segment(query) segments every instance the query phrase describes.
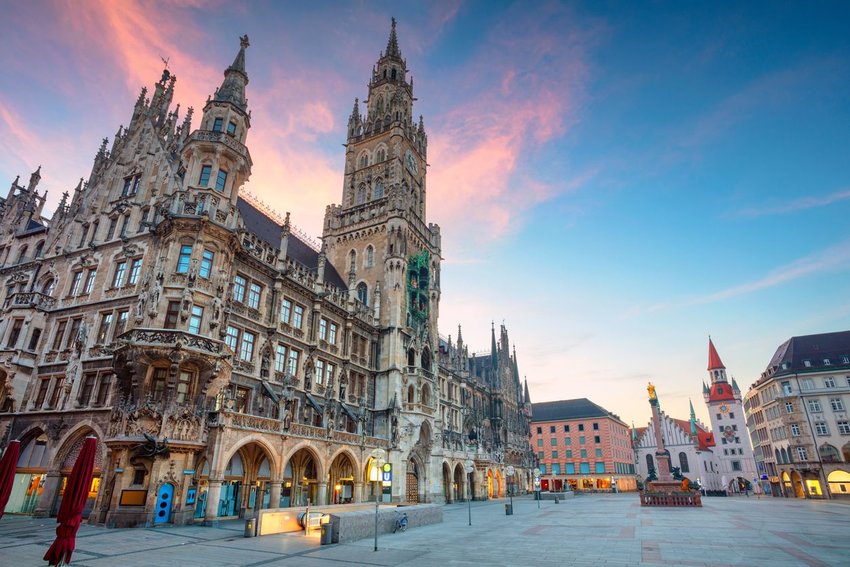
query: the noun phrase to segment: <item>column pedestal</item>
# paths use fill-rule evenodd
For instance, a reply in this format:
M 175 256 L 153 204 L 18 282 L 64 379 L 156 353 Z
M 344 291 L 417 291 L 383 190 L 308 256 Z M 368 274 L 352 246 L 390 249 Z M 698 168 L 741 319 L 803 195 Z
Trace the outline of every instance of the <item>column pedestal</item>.
M 218 523 L 218 514 L 220 503 L 221 488 L 222 480 L 210 480 L 207 495 L 207 504 L 204 524 L 210 526 L 216 526 Z

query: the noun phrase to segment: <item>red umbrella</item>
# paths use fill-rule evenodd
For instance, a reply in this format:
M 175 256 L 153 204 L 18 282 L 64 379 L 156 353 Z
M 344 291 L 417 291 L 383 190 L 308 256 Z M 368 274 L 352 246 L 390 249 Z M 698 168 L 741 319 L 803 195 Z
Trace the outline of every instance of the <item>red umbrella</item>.
M 81 522 L 82 512 L 91 487 L 97 441 L 96 437 L 86 437 L 82 449 L 75 463 L 67 483 L 57 517 L 58 525 L 56 529 L 57 537 L 43 558 L 51 565 L 59 565 L 70 563 L 72 554 L 75 548 L 75 537 Z
M 3 516 L 5 507 L 8 502 L 13 485 L 15 473 L 20 452 L 20 441 L 14 440 L 9 444 L 0 461 L 0 519 Z

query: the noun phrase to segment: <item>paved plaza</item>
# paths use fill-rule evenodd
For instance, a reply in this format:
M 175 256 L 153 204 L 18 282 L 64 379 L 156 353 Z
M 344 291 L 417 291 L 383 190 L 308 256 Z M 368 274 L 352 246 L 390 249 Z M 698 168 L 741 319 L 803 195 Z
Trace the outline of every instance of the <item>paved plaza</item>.
M 850 504 L 822 501 L 761 498 L 706 498 L 702 509 L 641 508 L 636 494 L 578 496 L 556 504 L 552 501 L 536 502 L 528 498 L 514 499 L 514 516 L 504 515 L 504 501 L 475 502 L 472 506 L 472 527 L 468 526 L 467 504 L 446 505 L 444 523 L 379 537 L 379 551 L 374 553 L 372 538 L 349 544 L 320 546 L 318 536 L 291 534 L 244 539 L 242 521 L 224 522 L 218 529 L 196 526 L 147 529 L 108 529 L 83 525 L 80 530 L 73 566 L 269 566 L 340 567 L 346 565 L 391 566 L 488 566 L 492 565 L 545 566 L 576 565 L 595 566 L 622 565 L 751 566 L 774 565 L 850 565 Z M 52 540 L 55 520 L 8 516 L 0 519 L 0 565 L 23 566 L 45 565 L 41 558 Z

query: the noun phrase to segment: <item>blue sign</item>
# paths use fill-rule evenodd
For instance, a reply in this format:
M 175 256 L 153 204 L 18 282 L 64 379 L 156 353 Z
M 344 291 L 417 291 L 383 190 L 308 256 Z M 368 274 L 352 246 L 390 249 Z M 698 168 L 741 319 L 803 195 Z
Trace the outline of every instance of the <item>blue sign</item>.
M 385 482 L 391 482 L 392 480 L 392 471 L 382 471 L 382 481 Z

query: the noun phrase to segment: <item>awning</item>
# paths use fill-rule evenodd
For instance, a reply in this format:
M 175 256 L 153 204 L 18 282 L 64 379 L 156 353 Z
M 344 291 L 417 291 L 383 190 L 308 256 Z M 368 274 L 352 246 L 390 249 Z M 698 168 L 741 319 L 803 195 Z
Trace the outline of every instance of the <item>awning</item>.
M 345 403 L 341 403 L 342 409 L 344 413 L 348 415 L 350 419 L 356 422 L 358 421 L 358 417 Z
M 323 414 L 323 409 L 321 405 L 317 402 L 315 398 L 308 393 L 305 393 L 308 402 L 320 415 Z
M 274 403 L 279 403 L 280 398 L 278 394 L 276 394 L 267 381 L 264 380 L 261 382 L 263 391 Z

